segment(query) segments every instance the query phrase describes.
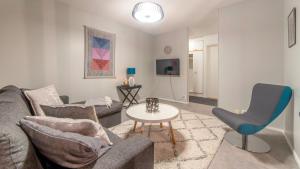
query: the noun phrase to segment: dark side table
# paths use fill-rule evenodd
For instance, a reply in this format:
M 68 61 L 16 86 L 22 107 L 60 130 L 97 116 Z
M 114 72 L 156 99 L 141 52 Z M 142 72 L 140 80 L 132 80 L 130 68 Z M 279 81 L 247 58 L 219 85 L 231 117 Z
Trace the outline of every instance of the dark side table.
M 121 86 L 117 86 L 117 87 L 122 94 L 123 94 L 124 98 L 122 102 L 124 104 L 127 99 L 129 102 L 129 106 L 128 104 L 127 108 L 129 107 L 133 104 L 138 104 L 138 100 L 137 102 L 136 97 L 138 93 L 142 87 L 142 85 L 136 85 L 131 87 L 128 85 L 119 85 Z M 136 89 L 138 90 L 135 90 Z

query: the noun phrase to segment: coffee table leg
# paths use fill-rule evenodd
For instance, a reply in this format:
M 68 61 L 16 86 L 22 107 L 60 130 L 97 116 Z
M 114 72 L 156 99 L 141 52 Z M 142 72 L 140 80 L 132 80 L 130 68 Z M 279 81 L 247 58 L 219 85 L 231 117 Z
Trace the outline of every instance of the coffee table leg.
M 160 128 L 163 128 L 163 123 L 160 123 Z
M 150 135 L 152 124 L 149 125 L 148 133 L 148 137 L 150 137 Z
M 142 123 L 141 129 L 141 133 L 143 133 L 144 129 L 144 123 Z
M 169 125 L 171 136 L 171 142 L 174 144 L 176 144 L 175 138 L 172 126 L 171 122 L 170 120 Z
M 133 133 L 134 131 L 135 133 L 137 122 L 138 121 L 134 121 Z

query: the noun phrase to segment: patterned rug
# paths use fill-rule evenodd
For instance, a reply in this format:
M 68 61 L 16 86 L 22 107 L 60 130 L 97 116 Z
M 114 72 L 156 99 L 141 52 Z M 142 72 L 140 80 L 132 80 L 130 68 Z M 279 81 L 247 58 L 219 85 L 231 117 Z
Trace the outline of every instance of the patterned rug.
M 209 166 L 221 143 L 223 139 L 226 129 L 225 125 L 221 121 L 214 117 L 191 112 L 182 109 L 181 112 L 177 119 L 173 120 L 172 124 L 174 131 L 176 141 L 176 145 L 173 145 L 170 141 L 170 134 L 167 122 L 164 125 L 161 129 L 159 124 L 152 124 L 149 138 L 155 143 L 155 169 L 207 169 Z M 132 131 L 134 123 L 131 119 L 121 124 L 109 129 L 122 138 L 127 138 L 139 134 L 146 136 L 148 135 L 149 124 L 145 124 L 145 129 L 143 133 L 141 133 L 140 123 L 138 123 L 136 133 Z

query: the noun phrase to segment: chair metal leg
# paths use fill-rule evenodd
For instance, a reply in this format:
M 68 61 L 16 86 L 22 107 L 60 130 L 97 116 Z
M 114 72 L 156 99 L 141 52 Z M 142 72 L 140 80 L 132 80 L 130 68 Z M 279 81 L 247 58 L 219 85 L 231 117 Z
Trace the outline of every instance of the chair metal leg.
M 234 146 L 238 148 L 242 149 L 246 151 L 257 153 L 266 153 L 270 151 L 271 149 L 271 148 L 268 143 L 267 143 L 261 139 L 253 135 L 241 135 L 238 133 L 234 131 L 230 131 L 225 134 L 224 139 Z
M 242 135 L 242 148 L 243 150 L 247 150 L 248 138 L 248 136 L 246 135 Z

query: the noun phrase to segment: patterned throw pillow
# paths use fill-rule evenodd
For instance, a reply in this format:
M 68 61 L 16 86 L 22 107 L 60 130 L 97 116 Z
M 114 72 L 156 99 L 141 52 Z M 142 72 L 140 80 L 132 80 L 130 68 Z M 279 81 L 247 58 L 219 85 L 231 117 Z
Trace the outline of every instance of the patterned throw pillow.
M 54 85 L 51 85 L 46 87 L 34 90 L 28 90 L 24 91 L 24 93 L 28 100 L 29 100 L 35 115 L 40 116 L 45 116 L 44 112 L 43 111 L 40 106 L 41 105 L 63 105 L 63 103 L 60 98 L 58 94 Z
M 20 125 L 27 134 L 40 153 L 55 163 L 64 167 L 71 168 L 80 168 L 85 166 L 95 161 L 100 157 L 108 150 L 109 150 L 110 146 L 103 143 L 98 138 L 86 136 L 77 133 L 65 132 L 48 127 L 35 122 L 30 120 L 22 119 L 20 121 Z

